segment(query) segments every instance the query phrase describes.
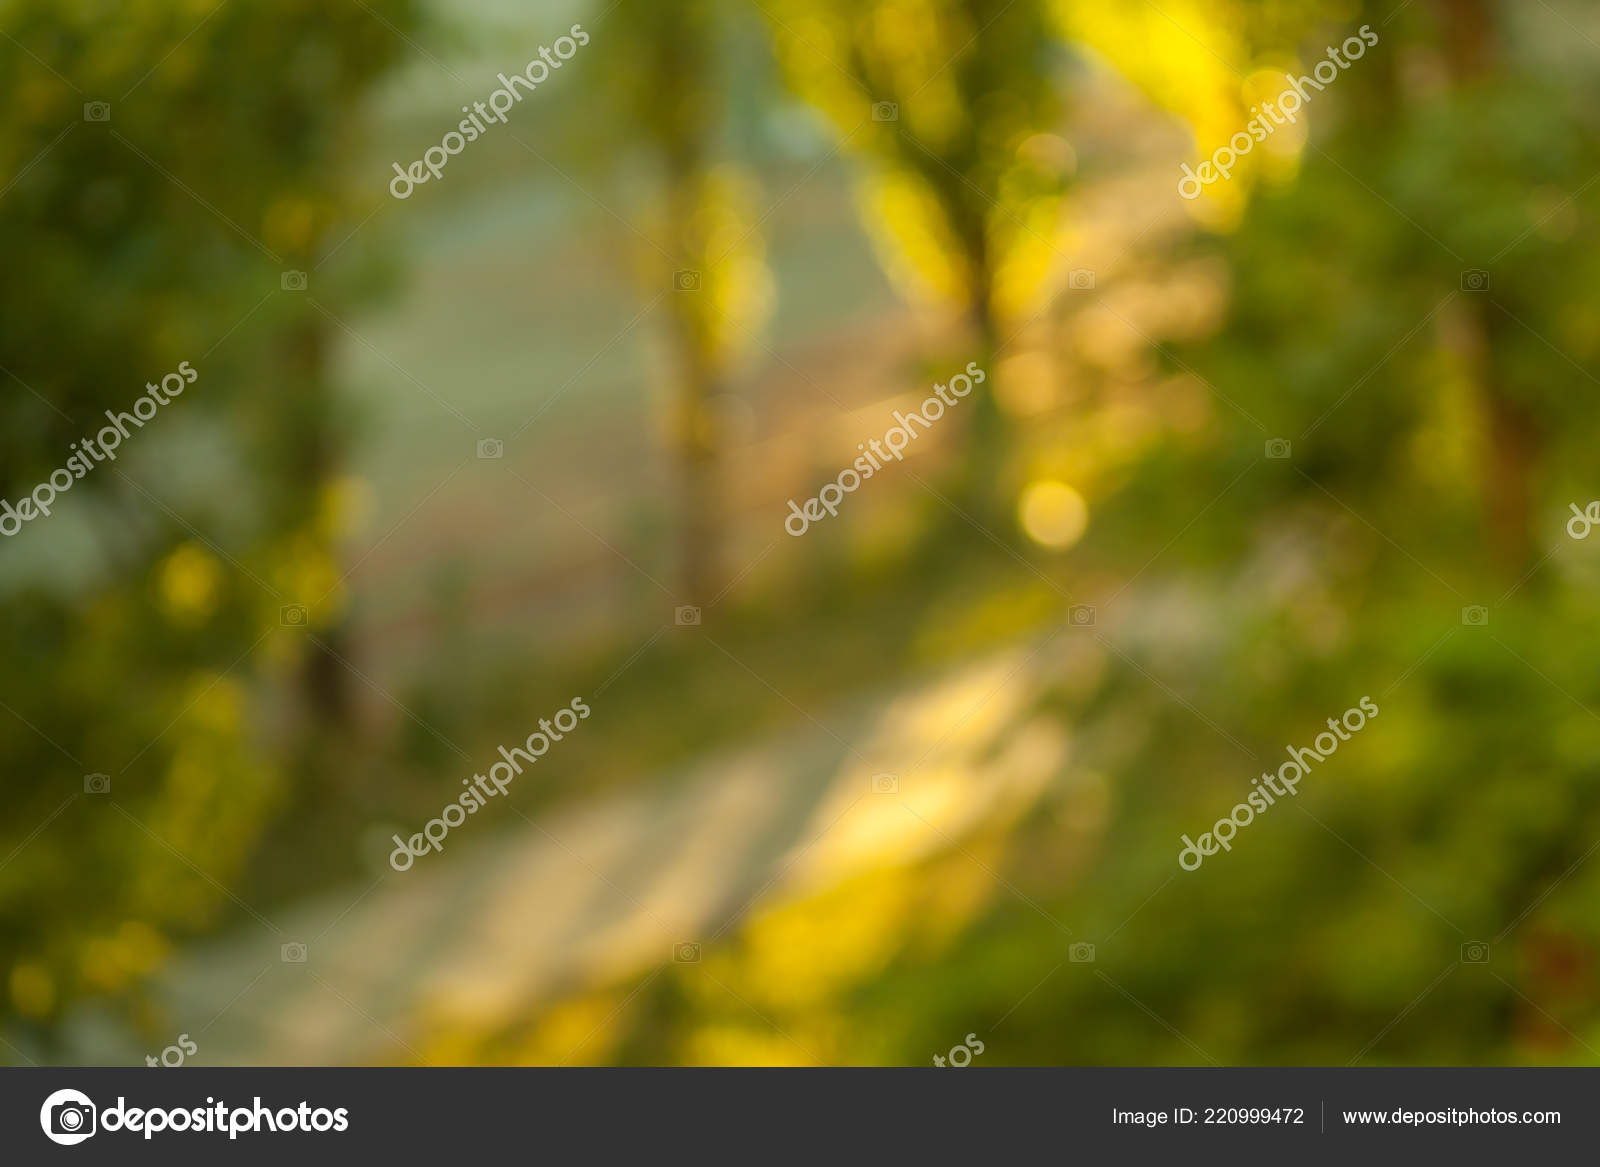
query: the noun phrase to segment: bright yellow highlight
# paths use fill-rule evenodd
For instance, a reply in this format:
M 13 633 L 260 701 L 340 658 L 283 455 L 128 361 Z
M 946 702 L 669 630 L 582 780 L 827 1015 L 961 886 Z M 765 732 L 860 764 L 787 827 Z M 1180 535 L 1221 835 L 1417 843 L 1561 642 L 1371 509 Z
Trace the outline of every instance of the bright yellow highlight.
M 191 627 L 203 625 L 214 612 L 220 599 L 222 572 L 216 559 L 193 543 L 186 543 L 177 548 L 167 559 L 160 569 L 159 588 L 164 607 L 174 622 Z
M 1071 487 L 1058 481 L 1045 481 L 1032 484 L 1023 493 L 1019 507 L 1020 522 L 1029 537 L 1042 545 L 1055 549 L 1064 549 L 1073 545 L 1082 537 L 1088 522 L 1088 507 L 1082 496 Z

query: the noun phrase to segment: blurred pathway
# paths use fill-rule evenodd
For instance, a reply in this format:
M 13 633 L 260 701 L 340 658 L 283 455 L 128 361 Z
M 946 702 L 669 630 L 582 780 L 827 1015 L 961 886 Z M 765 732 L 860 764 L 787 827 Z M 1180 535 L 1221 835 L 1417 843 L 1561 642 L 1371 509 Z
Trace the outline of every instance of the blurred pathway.
M 901 865 L 952 845 L 976 827 L 1022 813 L 1062 774 L 1070 746 L 1059 720 L 1031 714 L 1042 686 L 1068 673 L 1099 675 L 1102 649 L 1083 633 L 1058 635 L 988 656 L 929 686 L 876 703 L 846 723 L 843 741 L 824 728 L 807 729 L 692 768 L 689 772 L 531 821 L 498 800 L 454 833 L 444 854 L 428 854 L 403 874 L 389 870 L 368 887 L 348 887 L 273 919 L 282 936 L 259 922 L 176 961 L 158 990 L 175 1029 L 194 1035 L 203 1064 L 331 1064 L 416 1062 L 427 1032 L 495 1030 L 564 993 L 622 978 L 670 960 L 679 943 L 711 943 L 754 906 L 828 887 L 864 869 Z M 87 1059 L 143 1061 L 127 1037 L 85 1026 L 78 1052 Z M 305 961 L 283 960 L 284 944 L 304 944 Z

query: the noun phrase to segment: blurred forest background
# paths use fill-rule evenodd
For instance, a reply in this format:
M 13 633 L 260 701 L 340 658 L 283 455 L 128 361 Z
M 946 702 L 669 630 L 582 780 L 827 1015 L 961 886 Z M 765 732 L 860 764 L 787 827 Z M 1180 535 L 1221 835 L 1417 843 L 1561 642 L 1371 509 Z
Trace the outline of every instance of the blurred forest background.
M 1588 1064 L 1600 1059 L 1600 675 L 1582 655 L 1599 626 L 1600 551 L 1565 526 L 1595 496 L 1600 353 L 1600 13 L 1574 0 L 619 0 L 429 4 L 416 0 L 0 0 L 0 497 L 17 502 L 150 382 L 189 360 L 199 383 L 0 548 L 0 1056 L 12 1063 L 139 1062 L 187 1035 L 201 1063 L 926 1064 L 975 1033 L 977 1064 Z M 787 512 L 969 360 L 988 381 L 803 538 L 783 532 Z M 1179 870 L 1178 848 L 1364 695 L 1382 714 L 1198 872 Z M 490 764 L 575 696 L 594 714 L 433 853 L 397 873 L 388 855 Z M 390 198 L 389 178 L 576 22 L 591 42 L 409 199 Z M 1198 200 L 1179 198 L 1178 178 L 1364 24 L 1379 41 Z

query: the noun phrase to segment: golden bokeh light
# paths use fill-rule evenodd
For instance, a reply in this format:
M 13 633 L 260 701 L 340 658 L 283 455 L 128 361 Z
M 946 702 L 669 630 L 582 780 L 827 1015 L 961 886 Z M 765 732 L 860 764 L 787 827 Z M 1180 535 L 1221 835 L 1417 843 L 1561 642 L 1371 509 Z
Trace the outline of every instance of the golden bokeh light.
M 1088 507 L 1081 494 L 1066 483 L 1052 480 L 1033 483 L 1024 491 L 1019 504 L 1019 520 L 1027 535 L 1041 545 L 1054 549 L 1063 549 L 1073 546 L 1082 536 L 1088 523 Z

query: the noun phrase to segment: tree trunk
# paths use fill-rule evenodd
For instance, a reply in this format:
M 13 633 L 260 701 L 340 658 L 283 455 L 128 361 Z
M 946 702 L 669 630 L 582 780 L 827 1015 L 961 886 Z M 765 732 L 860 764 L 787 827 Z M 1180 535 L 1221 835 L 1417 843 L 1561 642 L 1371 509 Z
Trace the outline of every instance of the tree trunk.
M 316 520 L 326 488 L 336 474 L 341 454 L 329 415 L 328 366 L 328 338 L 325 324 L 308 316 L 291 327 L 286 343 L 289 405 L 279 414 L 284 423 L 285 464 L 291 468 L 284 506 L 289 529 L 302 529 Z M 338 657 L 346 656 L 346 630 L 338 623 L 315 633 L 321 644 L 310 642 L 301 677 L 303 696 L 313 721 L 323 728 L 347 726 L 352 707 L 348 668 Z M 319 597 L 286 597 L 291 601 L 309 604 Z M 334 548 L 319 549 L 332 557 Z
M 716 475 L 720 445 L 714 403 L 721 382 L 707 320 L 711 312 L 699 298 L 716 292 L 697 285 L 691 289 L 674 289 L 669 305 L 673 343 L 677 351 L 677 374 L 672 407 L 672 434 L 679 480 L 679 579 L 684 603 L 698 606 L 713 598 L 710 590 L 718 569 L 721 525 Z M 667 204 L 671 223 L 683 225 L 696 221 L 705 169 L 699 142 L 690 138 L 669 144 L 666 157 L 668 180 Z M 680 254 L 706 254 L 704 246 L 682 225 L 681 247 L 674 249 Z M 699 272 L 695 278 L 703 281 L 713 273 Z
M 1497 357 L 1505 332 L 1505 317 L 1489 303 L 1475 303 L 1468 318 L 1474 346 L 1473 365 L 1485 433 L 1490 447 L 1483 480 L 1485 520 L 1496 559 L 1510 574 L 1520 574 L 1533 556 L 1534 476 L 1543 442 L 1530 409 L 1513 394 Z M 1492 0 L 1434 0 L 1443 36 L 1445 59 L 1457 89 L 1467 87 L 1489 74 L 1496 63 L 1498 37 Z

